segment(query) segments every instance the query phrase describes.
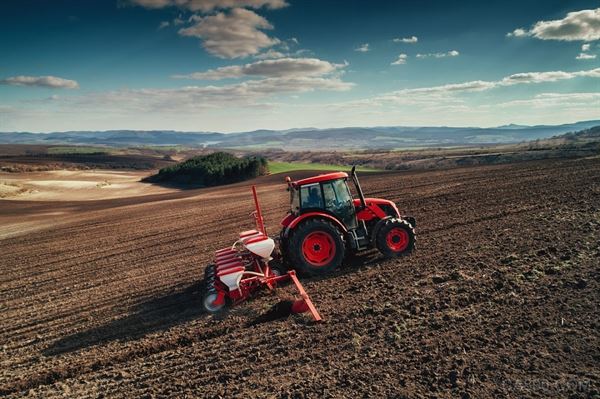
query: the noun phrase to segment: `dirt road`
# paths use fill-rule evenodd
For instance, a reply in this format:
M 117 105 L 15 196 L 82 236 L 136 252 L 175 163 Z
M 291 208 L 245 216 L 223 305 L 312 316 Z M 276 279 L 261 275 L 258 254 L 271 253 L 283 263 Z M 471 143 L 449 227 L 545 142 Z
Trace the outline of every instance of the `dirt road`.
M 217 318 L 201 314 L 197 283 L 214 250 L 231 243 L 238 231 L 250 227 L 251 196 L 247 185 L 101 201 L 61 202 L 0 201 L 0 226 L 16 218 L 57 211 L 36 221 L 47 223 L 41 228 L 19 231 L 0 241 L 0 394 L 9 396 L 56 397 L 368 397 L 589 397 L 599 394 L 600 222 L 600 159 L 549 161 L 421 173 L 364 176 L 363 189 L 371 196 L 389 198 L 418 219 L 418 251 L 411 257 L 383 262 L 375 253 L 365 254 L 327 278 L 302 281 L 326 321 L 314 326 L 305 315 L 248 328 L 243 327 L 278 300 L 266 294 Z M 259 181 L 259 192 L 270 232 L 275 233 L 287 206 L 286 187 L 272 176 Z

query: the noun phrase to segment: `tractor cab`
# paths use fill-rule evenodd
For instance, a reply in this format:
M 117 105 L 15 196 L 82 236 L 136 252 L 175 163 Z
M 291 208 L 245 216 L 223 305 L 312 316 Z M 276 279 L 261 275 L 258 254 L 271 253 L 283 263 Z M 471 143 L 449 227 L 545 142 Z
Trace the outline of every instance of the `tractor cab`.
M 291 215 L 298 216 L 308 213 L 315 212 L 323 212 L 339 220 L 346 228 L 351 230 L 357 228 L 356 210 L 354 204 L 353 199 L 347 184 L 348 174 L 343 172 L 337 172 L 317 176 L 288 183 L 290 193 Z

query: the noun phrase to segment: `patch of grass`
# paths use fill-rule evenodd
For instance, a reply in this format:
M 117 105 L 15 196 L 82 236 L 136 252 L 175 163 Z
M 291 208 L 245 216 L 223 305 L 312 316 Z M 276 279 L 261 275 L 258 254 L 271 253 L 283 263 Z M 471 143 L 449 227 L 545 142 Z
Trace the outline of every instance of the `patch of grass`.
M 222 148 L 226 150 L 238 151 L 242 150 L 254 150 L 252 151 L 260 150 L 264 150 L 280 148 L 286 145 L 284 142 L 278 141 L 265 141 L 267 142 L 252 144 L 245 144 L 233 145 L 229 144 Z
M 187 146 L 183 145 L 146 145 L 144 146 L 140 146 L 136 148 L 139 149 L 146 149 L 158 151 L 172 151 L 176 152 L 187 151 L 197 149 L 196 147 Z
M 85 154 L 106 153 L 108 154 L 112 152 L 111 149 L 103 147 L 79 146 L 58 146 L 56 147 L 50 147 L 46 150 L 48 154 Z
M 269 162 L 269 171 L 273 174 L 283 173 L 291 171 L 304 170 L 312 170 L 335 171 L 348 171 L 352 166 L 344 165 L 323 164 L 317 163 L 273 162 Z M 358 166 L 356 171 L 363 172 L 372 172 L 381 171 L 381 169 L 377 169 L 373 168 Z

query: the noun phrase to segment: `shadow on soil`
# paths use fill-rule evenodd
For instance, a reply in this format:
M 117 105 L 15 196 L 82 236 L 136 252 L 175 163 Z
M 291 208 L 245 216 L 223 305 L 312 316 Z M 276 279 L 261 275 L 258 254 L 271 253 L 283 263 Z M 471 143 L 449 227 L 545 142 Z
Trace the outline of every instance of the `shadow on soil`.
M 300 276 L 301 282 L 312 281 L 320 281 L 334 279 L 343 275 L 353 273 L 364 267 L 367 268 L 374 266 L 382 260 L 380 254 L 376 251 L 370 251 L 352 255 L 346 258 L 342 267 L 332 273 L 325 276 L 314 277 Z M 253 318 L 244 325 L 249 327 L 288 318 L 291 314 L 292 306 L 293 301 L 301 297 L 297 296 L 283 300 L 275 304 L 266 312 Z M 318 303 L 314 303 L 318 310 Z M 310 322 L 313 322 L 312 317 Z
M 335 278 L 340 276 L 357 272 L 360 268 L 369 268 L 375 266 L 386 259 L 376 250 L 370 250 L 355 254 L 349 254 L 345 259 L 343 265 L 332 273 L 324 276 L 311 278 L 312 281 L 317 281 L 326 280 L 331 278 Z
M 140 304 L 132 310 L 132 314 L 98 327 L 67 336 L 56 341 L 42 353 L 47 356 L 54 356 L 75 351 L 96 345 L 114 341 L 126 341 L 137 340 L 148 334 L 161 331 L 165 331 L 172 327 L 200 317 L 204 317 L 201 305 L 200 281 L 182 291 L 180 291 L 149 300 Z
M 115 320 L 105 325 L 67 336 L 56 341 L 42 353 L 47 356 L 54 356 L 79 350 L 113 341 L 129 341 L 136 340 L 155 332 L 165 331 L 174 326 L 205 316 L 201 304 L 201 281 L 180 291 L 156 298 L 140 304 L 134 308 L 131 315 Z M 349 273 L 353 273 L 363 267 L 371 267 L 382 260 L 378 253 L 369 252 L 349 257 L 342 268 L 327 276 L 309 278 L 302 276 L 301 281 L 320 281 L 338 277 Z M 278 308 L 273 312 L 277 315 L 267 314 L 253 317 L 246 326 L 250 326 L 287 317 L 290 313 L 280 312 Z M 227 311 L 226 311 L 218 318 L 227 318 Z
M 180 191 L 193 190 L 203 188 L 207 188 L 208 186 L 201 185 L 195 184 L 187 184 L 174 182 L 160 181 L 156 181 L 150 180 L 151 176 L 143 178 L 140 182 L 161 187 L 180 190 Z M 218 185 L 214 187 L 219 187 Z

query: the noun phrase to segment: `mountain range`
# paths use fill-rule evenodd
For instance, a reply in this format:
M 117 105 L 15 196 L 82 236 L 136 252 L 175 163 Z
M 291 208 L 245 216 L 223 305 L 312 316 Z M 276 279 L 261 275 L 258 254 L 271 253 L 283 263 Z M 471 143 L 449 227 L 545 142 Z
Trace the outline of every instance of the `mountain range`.
M 43 133 L 17 132 L 0 132 L 0 144 L 87 145 L 96 145 L 118 147 L 149 146 L 174 146 L 207 147 L 241 149 L 327 150 L 391 149 L 427 147 L 461 146 L 512 143 L 542 139 L 570 132 L 578 131 L 600 125 L 600 119 L 559 125 L 541 125 L 529 126 L 513 124 L 490 128 L 468 127 L 419 127 L 397 126 L 331 128 L 327 129 L 306 128 L 283 130 L 261 130 L 233 133 L 203 132 L 186 132 L 162 130 L 147 131 L 129 130 L 94 131 L 74 131 Z

